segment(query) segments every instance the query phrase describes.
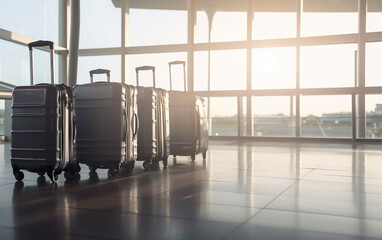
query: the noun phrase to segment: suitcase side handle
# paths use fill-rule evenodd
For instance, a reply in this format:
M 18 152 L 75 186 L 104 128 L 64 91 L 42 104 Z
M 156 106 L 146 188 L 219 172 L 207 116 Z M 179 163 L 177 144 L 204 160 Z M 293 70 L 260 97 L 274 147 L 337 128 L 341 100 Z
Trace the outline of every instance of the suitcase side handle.
M 134 113 L 133 117 L 134 121 L 133 123 L 132 121 L 132 126 L 131 126 L 133 129 L 133 138 L 134 140 L 137 135 L 139 128 L 139 122 L 137 113 Z
M 154 89 L 156 87 L 155 84 L 155 67 L 153 66 L 140 66 L 142 67 L 138 67 L 134 70 L 136 70 L 136 78 L 137 86 L 139 86 L 139 71 L 151 70 L 153 73 L 153 85 Z
M 186 93 L 187 89 L 186 76 L 186 72 L 185 68 L 186 62 L 184 61 L 178 61 L 180 60 L 176 61 L 169 62 L 169 75 L 170 87 L 170 91 L 172 91 L 172 80 L 171 69 L 172 65 L 183 65 L 183 73 L 184 77 L 183 75 L 184 81 L 184 90 Z
M 106 69 L 97 69 L 89 71 L 91 83 L 93 83 L 94 80 L 93 75 L 98 74 L 106 74 L 107 76 L 107 81 L 110 82 L 110 70 Z
M 128 117 L 127 119 L 128 115 L 127 117 L 128 114 L 126 109 L 123 109 L 122 115 L 123 129 L 122 141 L 127 141 L 127 137 L 128 125 L 128 119 L 127 121 Z
M 28 44 L 29 51 L 30 65 L 30 85 L 32 85 L 34 84 L 33 63 L 33 48 L 36 47 L 40 47 L 49 46 L 50 52 L 50 58 L 51 78 L 51 84 L 54 84 L 54 43 L 51 41 L 40 40 L 38 41 L 32 42 Z
M 73 145 L 76 145 L 77 132 L 76 123 L 76 119 L 77 118 L 73 117 L 73 132 L 72 130 L 73 136 Z

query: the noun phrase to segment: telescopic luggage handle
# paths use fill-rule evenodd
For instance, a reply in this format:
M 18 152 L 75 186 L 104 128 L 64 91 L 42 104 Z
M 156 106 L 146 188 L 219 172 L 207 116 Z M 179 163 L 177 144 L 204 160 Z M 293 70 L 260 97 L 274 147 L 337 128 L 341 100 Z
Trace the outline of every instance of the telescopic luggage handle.
M 186 89 L 187 84 L 186 83 L 186 75 L 185 66 L 186 62 L 184 61 L 171 61 L 173 62 L 169 62 L 169 73 L 170 87 L 170 91 L 172 91 L 172 80 L 171 69 L 172 65 L 183 65 L 184 81 L 184 91 L 188 91 Z
M 33 48 L 36 47 L 41 47 L 48 46 L 50 50 L 50 58 L 51 76 L 51 83 L 54 84 L 54 44 L 52 41 L 48 41 L 41 40 L 33 42 L 32 42 L 28 44 L 30 60 L 30 83 L 32 86 L 34 82 L 33 75 Z
M 153 74 L 153 86 L 155 89 L 155 67 L 153 66 L 140 66 L 142 67 L 137 67 L 136 70 L 136 78 L 137 86 L 139 86 L 139 71 L 150 70 L 152 70 Z
M 110 82 L 110 70 L 106 69 L 97 69 L 89 71 L 91 83 L 93 83 L 94 79 L 93 80 L 93 75 L 98 74 L 106 74 L 107 76 L 107 81 Z

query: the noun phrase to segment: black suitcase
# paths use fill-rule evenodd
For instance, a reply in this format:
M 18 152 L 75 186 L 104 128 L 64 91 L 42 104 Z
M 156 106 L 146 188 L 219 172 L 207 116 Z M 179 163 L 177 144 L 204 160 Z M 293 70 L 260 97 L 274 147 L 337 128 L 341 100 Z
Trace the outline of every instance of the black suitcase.
M 174 156 L 174 159 L 177 155 L 182 156 L 191 156 L 191 158 L 194 162 L 196 154 L 202 153 L 204 161 L 206 158 L 206 154 L 208 147 L 208 129 L 205 104 L 205 100 L 192 92 L 186 92 L 185 61 L 175 61 L 169 63 L 170 77 L 170 141 L 170 154 Z M 183 65 L 184 79 L 184 92 L 178 91 L 172 91 L 171 66 L 180 64 Z
M 165 168 L 167 167 L 167 160 L 170 153 L 169 113 L 169 96 L 167 91 L 163 89 L 155 89 L 155 67 L 151 66 L 143 66 L 136 68 L 136 76 L 138 92 L 138 102 L 140 125 L 140 130 L 138 134 L 138 153 L 137 160 L 144 161 L 143 166 L 146 169 L 157 169 L 159 166 L 159 161 L 162 161 Z M 139 72 L 144 70 L 151 70 L 153 73 L 153 87 L 139 87 Z
M 110 71 L 105 69 L 97 69 L 90 72 L 91 84 L 75 85 L 75 115 L 77 128 L 76 143 L 76 155 L 77 161 L 87 165 L 92 173 L 98 168 L 107 168 L 109 176 L 115 176 L 118 172 L 130 174 L 133 170 L 137 154 L 137 140 L 138 124 L 136 92 L 136 87 L 122 83 L 110 83 Z M 93 83 L 93 74 L 107 74 L 108 82 L 99 82 Z
M 66 179 L 69 180 L 73 178 L 74 174 L 81 170 L 77 162 L 73 161 L 73 145 L 75 130 L 73 119 L 73 93 L 71 88 L 63 84 L 54 85 L 54 73 L 53 56 L 54 58 L 53 42 L 47 41 L 38 41 L 28 44 L 30 52 L 30 60 L 31 86 L 20 86 L 15 88 L 13 92 L 12 113 L 11 148 L 11 162 L 14 175 L 17 180 L 22 180 L 25 176 L 20 170 L 26 170 L 37 173 L 42 177 L 46 172 L 52 182 L 56 182 L 59 174 L 64 170 Z M 49 46 L 50 50 L 51 78 L 51 84 L 38 84 L 33 86 L 33 47 Z

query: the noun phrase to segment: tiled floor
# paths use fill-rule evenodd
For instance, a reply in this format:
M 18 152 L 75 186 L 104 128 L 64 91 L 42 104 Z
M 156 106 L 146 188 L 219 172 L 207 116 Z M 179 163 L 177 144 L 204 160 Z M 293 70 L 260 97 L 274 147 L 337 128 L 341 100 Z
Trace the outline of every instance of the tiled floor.
M 57 185 L 51 185 L 48 181 L 44 184 L 37 184 L 37 174 L 26 173 L 25 184 L 15 183 L 9 161 L 9 144 L 0 144 L 0 171 L 0 239 L 219 239 L 373 239 L 382 238 L 382 147 L 375 145 L 363 145 L 353 149 L 351 145 L 342 144 L 251 143 L 212 142 L 205 163 L 198 155 L 194 164 L 187 157 L 179 157 L 176 162 L 170 161 L 168 169 L 151 172 L 143 171 L 141 162 L 137 162 L 133 176 L 107 180 L 106 170 L 98 171 L 98 177 L 89 178 L 87 167 L 82 166 L 81 179 L 76 182 L 65 182 L 62 174 Z

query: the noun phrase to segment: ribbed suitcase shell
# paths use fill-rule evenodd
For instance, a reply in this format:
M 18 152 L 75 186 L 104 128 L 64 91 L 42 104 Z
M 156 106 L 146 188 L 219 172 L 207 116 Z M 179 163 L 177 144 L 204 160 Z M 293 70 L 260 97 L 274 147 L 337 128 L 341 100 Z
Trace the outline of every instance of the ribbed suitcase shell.
M 138 103 L 139 131 L 138 134 L 138 151 L 137 160 L 142 161 L 157 159 L 159 155 L 158 150 L 159 143 L 158 142 L 159 138 L 157 129 L 159 128 L 158 111 L 158 93 L 156 89 L 148 87 L 137 87 L 138 91 L 138 97 L 137 95 Z
M 133 167 L 136 156 L 136 143 L 135 138 L 132 134 L 134 127 L 132 123 L 133 116 L 136 111 L 136 91 L 135 87 L 119 83 L 115 83 L 97 82 L 97 83 L 78 85 L 75 86 L 75 112 L 77 128 L 76 147 L 76 157 L 79 162 L 95 168 L 105 168 L 117 170 L 122 166 L 126 166 Z
M 63 86 L 48 84 L 39 84 L 41 85 L 16 87 L 13 92 L 12 115 L 12 126 L 11 135 L 12 139 L 11 148 L 11 163 L 15 171 L 24 169 L 33 172 L 38 172 L 56 169 L 61 172 L 71 161 L 73 151 L 72 147 L 73 139 L 72 132 L 71 111 L 68 106 L 71 95 L 70 89 Z
M 170 140 L 171 138 L 170 154 L 176 156 L 176 155 L 183 156 L 191 156 L 193 159 L 197 154 L 201 153 L 205 154 L 208 148 L 208 128 L 204 100 L 192 93 L 188 92 L 180 92 L 174 91 L 170 93 Z

